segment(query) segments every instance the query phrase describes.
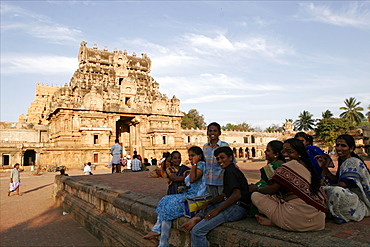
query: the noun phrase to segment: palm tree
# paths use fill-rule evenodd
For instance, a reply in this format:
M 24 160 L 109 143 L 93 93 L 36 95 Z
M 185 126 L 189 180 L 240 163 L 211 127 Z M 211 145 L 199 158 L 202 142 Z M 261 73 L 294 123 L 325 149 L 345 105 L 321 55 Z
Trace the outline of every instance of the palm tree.
M 354 97 L 350 97 L 350 98 L 345 100 L 344 102 L 346 106 L 344 107 L 340 107 L 340 110 L 346 110 L 340 114 L 341 119 L 342 118 L 349 119 L 349 120 L 357 125 L 363 120 L 364 116 L 360 111 L 363 111 L 363 108 L 359 106 L 362 103 L 360 102 L 356 102 L 356 100 Z
M 314 129 L 315 120 L 311 118 L 313 117 L 313 115 L 307 111 L 303 111 L 298 117 L 300 118 L 294 122 L 294 123 L 296 130 L 302 131 L 303 130 L 305 131 Z
M 322 118 L 324 119 L 328 118 L 332 118 L 333 116 L 332 112 L 329 110 L 324 111 L 326 112 L 322 112 Z

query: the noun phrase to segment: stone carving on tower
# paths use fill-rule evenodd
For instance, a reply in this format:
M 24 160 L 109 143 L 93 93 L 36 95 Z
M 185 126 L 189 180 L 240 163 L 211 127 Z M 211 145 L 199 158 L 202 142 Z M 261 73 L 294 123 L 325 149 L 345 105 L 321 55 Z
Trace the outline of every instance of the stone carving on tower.
M 86 47 L 86 42 L 82 42 L 78 55 L 79 67 L 75 72 L 69 84 L 59 89 L 54 95 L 51 102 L 49 114 L 53 113 L 55 110 L 63 108 L 74 109 L 96 110 L 112 112 L 126 113 L 147 114 L 156 113 L 169 115 L 182 116 L 178 102 L 176 98 L 169 100 L 167 96 L 160 93 L 158 89 L 160 85 L 148 74 L 151 70 L 151 60 L 146 54 L 142 54 L 141 58 L 137 57 L 135 53 L 131 56 L 127 55 L 127 52 L 118 51 L 110 52 L 106 49 L 100 51 L 95 44 L 93 49 Z
M 181 139 L 181 119 L 183 115 L 180 109 L 180 101 L 174 96 L 170 99 L 159 91 L 159 85 L 149 74 L 151 70 L 151 60 L 145 53 L 138 58 L 135 51 L 131 56 L 114 48 L 114 52 L 109 52 L 107 47 L 100 51 L 95 43 L 92 48 L 88 48 L 86 42 L 81 42 L 78 57 L 78 67 L 70 80 L 69 84 L 59 87 L 50 87 L 37 84 L 37 92 L 36 99 L 29 109 L 27 121 L 34 124 L 48 125 L 49 143 L 53 148 L 43 154 L 44 159 L 56 160 L 60 163 L 68 164 L 80 162 L 86 159 L 87 161 L 94 157 L 94 163 L 106 163 L 110 157 L 107 153 L 115 138 L 119 138 L 128 154 L 132 154 L 133 150 L 139 151 L 142 155 L 161 156 L 162 149 L 172 149 L 179 148 L 183 143 Z M 60 152 L 70 152 L 65 156 Z M 59 151 L 53 151 L 55 147 Z
M 175 95 L 171 98 L 159 91 L 159 84 L 149 74 L 151 70 L 151 60 L 145 53 L 138 57 L 136 53 L 129 55 L 126 50 L 122 52 L 114 48 L 113 52 L 109 52 L 107 47 L 100 51 L 95 43 L 92 48 L 88 48 L 86 42 L 81 42 L 78 57 L 78 67 L 68 83 L 63 86 L 52 86 L 36 83 L 36 98 L 28 110 L 27 117 L 21 115 L 17 124 L 0 122 L 0 147 L 3 164 L 12 160 L 26 165 L 37 164 L 41 166 L 62 164 L 70 168 L 80 168 L 83 163 L 91 162 L 97 165 L 102 165 L 106 166 L 111 159 L 110 148 L 117 137 L 127 154 L 132 155 L 135 150 L 144 158 L 154 157 L 160 158 L 164 152 L 179 150 L 184 156 L 189 147 L 195 145 L 201 145 L 207 141 L 206 131 L 202 129 L 181 130 L 181 122 L 183 114 L 180 109 L 180 101 Z M 238 153 L 238 157 L 262 157 L 266 144 L 271 140 L 287 138 L 294 134 L 294 124 L 288 121 L 284 126 L 284 133 L 242 132 L 227 131 L 223 132 L 223 139 L 232 145 L 234 153 Z

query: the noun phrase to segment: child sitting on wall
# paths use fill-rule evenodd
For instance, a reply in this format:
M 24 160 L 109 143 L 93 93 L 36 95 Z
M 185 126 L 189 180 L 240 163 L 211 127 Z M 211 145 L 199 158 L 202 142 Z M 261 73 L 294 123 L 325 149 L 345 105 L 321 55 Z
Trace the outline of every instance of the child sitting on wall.
M 191 238 L 192 242 L 192 246 L 208 246 L 208 242 L 206 236 L 208 232 L 225 222 L 237 221 L 245 217 L 249 209 L 250 201 L 250 197 L 247 180 L 244 175 L 239 169 L 235 167 L 233 152 L 230 147 L 219 147 L 213 152 L 219 165 L 224 171 L 224 175 L 223 182 L 224 186 L 223 193 L 210 201 L 205 203 L 199 208 L 202 211 L 186 223 L 181 226 L 186 231 L 192 230 Z

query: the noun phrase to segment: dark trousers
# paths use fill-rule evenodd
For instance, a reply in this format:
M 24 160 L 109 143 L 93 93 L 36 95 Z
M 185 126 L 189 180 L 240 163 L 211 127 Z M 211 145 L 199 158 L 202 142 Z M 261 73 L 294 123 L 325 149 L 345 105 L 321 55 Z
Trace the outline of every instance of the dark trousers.
M 120 163 L 118 164 L 112 164 L 112 173 L 116 172 L 117 173 L 121 173 L 121 164 Z

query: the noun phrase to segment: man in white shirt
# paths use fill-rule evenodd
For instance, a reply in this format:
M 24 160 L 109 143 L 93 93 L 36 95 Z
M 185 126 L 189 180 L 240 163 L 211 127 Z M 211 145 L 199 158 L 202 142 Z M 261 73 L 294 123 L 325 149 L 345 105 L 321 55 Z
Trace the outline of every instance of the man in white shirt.
M 134 172 L 141 171 L 142 169 L 142 164 L 140 160 L 138 158 L 136 154 L 135 156 L 134 154 L 133 159 L 131 162 L 131 168 L 132 172 Z
M 9 197 L 11 192 L 16 192 L 17 197 L 18 196 L 21 196 L 20 191 L 20 172 L 19 167 L 20 167 L 19 163 L 17 163 L 14 165 L 14 169 L 12 169 L 10 176 L 10 187 L 8 193 L 8 195 Z
M 85 165 L 84 170 L 84 174 L 87 175 L 94 175 L 92 173 L 91 166 L 91 162 L 89 162 Z
M 120 159 L 122 158 L 123 152 L 122 146 L 119 144 L 119 140 L 117 139 L 116 138 L 115 143 L 111 148 L 111 150 L 110 152 L 113 157 L 112 158 L 112 162 L 111 160 L 112 166 L 112 172 L 113 174 L 115 170 L 116 173 L 120 173 L 121 171 L 121 166 Z

